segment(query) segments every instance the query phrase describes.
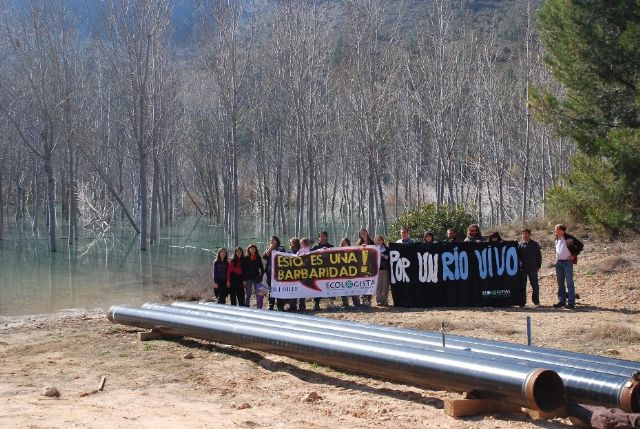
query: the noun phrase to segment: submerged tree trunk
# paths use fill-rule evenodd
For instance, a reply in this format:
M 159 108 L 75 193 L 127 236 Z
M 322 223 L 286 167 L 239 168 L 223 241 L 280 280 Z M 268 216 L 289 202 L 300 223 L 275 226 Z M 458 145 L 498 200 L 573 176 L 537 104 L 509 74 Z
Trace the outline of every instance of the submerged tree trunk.
M 0 157 L 0 240 L 4 239 L 3 238 L 4 222 L 4 210 L 3 189 L 3 172 L 4 164 L 3 166 L 3 161 Z
M 152 192 L 151 199 L 151 205 L 150 226 L 150 232 L 149 237 L 151 245 L 157 240 L 158 230 L 159 205 L 160 195 L 160 189 L 159 182 L 160 178 L 159 169 L 159 163 L 156 157 L 154 155 L 153 160 Z
M 49 248 L 51 252 L 57 252 L 56 235 L 56 223 L 55 200 L 55 180 L 51 162 L 51 157 L 50 153 L 47 153 L 44 159 L 44 167 L 47 185 L 46 187 L 47 197 L 46 207 L 47 211 Z
M 40 197 L 38 163 L 37 156 L 34 155 L 33 170 L 32 195 L 32 231 L 38 231 L 38 225 L 39 203 Z
M 148 244 L 148 204 L 147 197 L 148 193 L 147 174 L 147 156 L 143 147 L 139 149 L 138 154 L 140 158 L 139 175 L 138 195 L 140 227 L 140 250 L 147 250 Z
M 68 189 L 68 211 L 69 209 L 68 218 L 69 222 L 68 243 L 70 245 L 78 240 L 78 222 L 77 218 L 78 206 L 77 200 L 78 196 L 76 178 L 75 155 L 71 141 L 68 144 L 67 150 L 69 169 L 68 176 L 69 180 Z

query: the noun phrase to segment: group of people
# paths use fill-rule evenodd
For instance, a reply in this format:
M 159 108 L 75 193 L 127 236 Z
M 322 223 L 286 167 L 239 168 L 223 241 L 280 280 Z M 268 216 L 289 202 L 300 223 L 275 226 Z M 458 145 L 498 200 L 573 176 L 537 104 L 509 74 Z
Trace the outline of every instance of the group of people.
M 213 263 L 212 274 L 214 285 L 214 293 L 218 303 L 226 304 L 228 297 L 232 305 L 250 306 L 252 296 L 256 296 L 256 307 L 261 310 L 264 306 L 264 298 L 271 286 L 271 256 L 273 251 L 301 255 L 314 251 L 334 247 L 328 240 L 328 231 L 321 231 L 318 235 L 318 242 L 312 246 L 309 238 L 292 237 L 289 241 L 289 249 L 284 249 L 278 236 L 271 236 L 267 247 L 260 257 L 256 244 L 250 244 L 245 251 L 242 247 L 236 247 L 230 259 L 226 248 L 220 248 Z M 371 239 L 368 232 L 365 228 L 361 228 L 354 246 L 364 246 L 371 245 L 376 246 L 381 256 L 376 293 L 376 303 L 380 306 L 387 306 L 390 280 L 388 247 L 383 236 L 378 235 Z M 268 296 L 268 310 L 291 311 L 305 311 L 307 307 L 307 298 L 291 299 L 278 299 Z M 372 295 L 363 296 L 351 296 L 351 302 L 353 306 L 372 306 Z M 321 298 L 313 298 L 313 311 L 320 310 Z M 339 247 L 347 247 L 352 245 L 348 238 L 343 238 Z M 342 296 L 341 300 L 344 307 L 349 307 L 349 296 Z
M 309 238 L 301 238 L 294 237 L 289 240 L 289 250 L 284 249 L 278 236 L 271 236 L 266 250 L 260 255 L 256 244 L 250 244 L 245 250 L 241 247 L 236 247 L 230 259 L 226 249 L 222 248 L 218 251 L 213 266 L 212 274 L 214 283 L 214 292 L 218 303 L 225 304 L 228 297 L 232 305 L 249 306 L 253 295 L 256 297 L 256 307 L 261 310 L 264 305 L 264 297 L 271 285 L 271 253 L 275 251 L 301 255 L 317 250 L 334 247 L 329 243 L 327 231 L 321 231 L 318 235 L 318 242 L 312 246 Z M 558 287 L 558 301 L 553 307 L 575 309 L 575 285 L 573 279 L 573 266 L 577 261 L 577 255 L 583 250 L 583 244 L 575 237 L 567 233 L 565 224 L 557 224 L 555 228 L 556 272 Z M 535 306 L 540 306 L 540 296 L 538 274 L 542 264 L 542 256 L 540 244 L 531 238 L 531 230 L 523 227 L 518 245 L 520 266 L 525 291 L 527 278 L 532 288 L 532 301 Z M 388 306 L 390 276 L 389 249 L 383 236 L 377 234 L 372 240 L 366 228 L 360 228 L 355 246 L 375 245 L 381 255 L 376 294 L 376 304 L 380 306 Z M 270 310 L 306 311 L 307 299 L 277 299 L 268 297 L 268 306 Z M 502 242 L 499 232 L 493 232 L 486 237 L 482 235 L 478 224 L 472 224 L 467 229 L 464 242 Z M 355 307 L 372 305 L 372 295 L 351 296 L 351 304 Z M 412 244 L 416 242 L 410 235 L 409 228 L 403 227 L 400 231 L 401 238 L 396 243 Z M 444 242 L 460 241 L 457 232 L 454 228 L 449 228 Z M 422 237 L 422 243 L 433 243 L 437 242 L 433 233 L 427 230 Z M 320 310 L 321 298 L 313 298 L 313 311 Z M 347 247 L 353 245 L 348 238 L 343 238 L 339 247 Z M 349 297 L 344 295 L 341 299 L 343 307 L 349 307 Z M 266 277 L 266 287 L 262 279 Z M 526 300 L 525 292 L 522 300 Z
M 486 237 L 481 234 L 479 224 L 471 224 L 467 229 L 466 237 L 461 241 L 470 242 L 500 242 L 502 239 L 499 232 L 495 231 L 491 233 Z M 409 229 L 405 227 L 400 230 L 401 238 L 396 242 L 407 244 L 417 242 L 410 237 Z M 455 228 L 449 228 L 443 242 L 454 242 L 459 241 L 458 234 Z M 438 242 L 433 232 L 429 231 L 425 231 L 421 240 L 422 243 L 436 243 Z
M 553 305 L 554 308 L 561 308 L 574 309 L 576 300 L 575 285 L 573 278 L 573 265 L 577 263 L 577 256 L 583 249 L 583 243 L 575 237 L 566 232 L 566 225 L 558 224 L 554 226 L 555 241 L 555 267 L 557 283 L 557 292 L 558 302 Z M 525 228 L 521 230 L 522 238 L 519 242 L 519 256 L 521 268 L 524 273 L 523 280 L 525 288 L 527 278 L 532 286 L 532 300 L 535 306 L 540 306 L 539 295 L 538 272 L 541 267 L 542 259 L 540 246 L 535 240 L 531 239 L 531 231 Z
M 555 238 L 557 290 L 558 302 L 552 306 L 556 308 L 562 308 L 575 309 L 575 284 L 573 278 L 573 265 L 577 263 L 577 257 L 583 248 L 583 244 L 574 236 L 566 233 L 566 226 L 562 224 L 557 224 L 554 229 Z M 526 291 L 526 282 L 529 281 L 532 291 L 531 300 L 535 306 L 540 306 L 540 297 L 538 273 L 542 264 L 542 256 L 540 244 L 531 238 L 531 229 L 524 228 L 520 230 L 521 238 L 518 242 L 519 258 L 523 282 L 522 288 Z M 484 237 L 478 224 L 471 224 L 467 229 L 463 242 L 499 242 L 503 241 L 499 232 L 495 231 Z M 405 227 L 400 230 L 401 238 L 396 242 L 408 244 L 417 242 L 409 236 L 409 229 Z M 453 242 L 460 241 L 455 228 L 448 228 L 446 237 L 442 242 Z M 420 242 L 427 243 L 433 243 L 437 242 L 434 234 L 430 231 L 425 231 Z M 522 298 L 527 299 L 525 293 Z M 523 301 L 520 306 L 525 306 Z

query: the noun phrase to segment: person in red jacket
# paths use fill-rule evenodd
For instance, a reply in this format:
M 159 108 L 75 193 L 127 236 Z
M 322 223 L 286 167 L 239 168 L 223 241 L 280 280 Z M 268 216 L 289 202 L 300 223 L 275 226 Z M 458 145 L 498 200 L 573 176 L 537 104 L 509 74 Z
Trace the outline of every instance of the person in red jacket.
M 232 258 L 229 262 L 227 272 L 227 285 L 230 295 L 231 305 L 236 305 L 245 306 L 245 293 L 244 289 L 246 285 L 243 274 L 244 256 L 244 252 L 241 247 L 237 247 Z

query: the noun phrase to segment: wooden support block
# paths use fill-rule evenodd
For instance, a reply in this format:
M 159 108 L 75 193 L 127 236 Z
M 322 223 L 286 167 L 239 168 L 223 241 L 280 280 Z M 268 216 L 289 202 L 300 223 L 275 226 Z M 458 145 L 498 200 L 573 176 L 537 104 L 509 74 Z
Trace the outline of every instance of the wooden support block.
M 182 338 L 182 336 L 178 336 L 165 334 L 158 330 L 153 329 L 146 332 L 138 332 L 137 335 L 139 341 L 145 341 L 165 339 L 177 339 Z
M 473 391 L 469 391 L 467 392 L 463 392 L 462 395 L 462 399 L 478 399 L 476 393 Z
M 563 406 L 555 410 L 547 412 L 539 410 L 532 410 L 523 408 L 523 412 L 527 415 L 534 420 L 550 420 L 554 418 L 562 417 L 566 417 L 567 415 L 566 411 L 566 407 Z
M 444 400 L 444 410 L 446 414 L 452 417 L 461 417 L 495 413 L 521 413 L 522 411 L 520 406 L 500 401 L 489 399 L 456 399 L 450 398 Z

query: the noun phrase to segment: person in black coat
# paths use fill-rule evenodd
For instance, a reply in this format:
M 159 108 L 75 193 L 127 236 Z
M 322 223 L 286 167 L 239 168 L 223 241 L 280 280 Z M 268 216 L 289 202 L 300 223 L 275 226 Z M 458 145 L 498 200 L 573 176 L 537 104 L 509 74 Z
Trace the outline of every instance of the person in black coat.
M 527 228 L 521 229 L 521 239 L 518 244 L 519 257 L 520 263 L 520 269 L 522 273 L 522 278 L 524 294 L 523 300 L 526 302 L 526 283 L 528 278 L 532 288 L 532 301 L 535 306 L 540 306 L 539 295 L 539 286 L 538 273 L 542 264 L 542 254 L 540 244 L 531 238 L 531 231 Z
M 328 231 L 321 231 L 318 236 L 319 240 L 319 243 L 312 247 L 311 251 L 335 247 L 328 242 Z M 316 311 L 320 310 L 320 306 L 321 298 L 314 298 L 314 305 L 313 310 Z
M 265 272 L 268 286 L 271 287 L 271 255 L 273 251 L 286 252 L 285 248 L 281 246 L 281 242 L 279 238 L 275 235 L 270 237 L 269 244 L 267 248 L 263 254 L 263 258 L 265 261 Z M 270 297 L 268 298 L 269 305 L 269 310 L 273 310 L 276 304 L 278 311 L 284 311 L 284 308 L 287 301 L 286 299 L 277 299 Z
M 262 309 L 263 297 L 258 295 L 255 286 L 261 282 L 264 272 L 264 267 L 256 245 L 251 243 L 246 250 L 247 254 L 243 261 L 244 262 L 243 273 L 246 286 L 245 291 L 245 306 L 249 307 L 252 294 L 256 291 L 256 302 L 257 308 Z

